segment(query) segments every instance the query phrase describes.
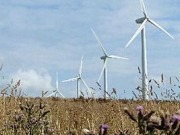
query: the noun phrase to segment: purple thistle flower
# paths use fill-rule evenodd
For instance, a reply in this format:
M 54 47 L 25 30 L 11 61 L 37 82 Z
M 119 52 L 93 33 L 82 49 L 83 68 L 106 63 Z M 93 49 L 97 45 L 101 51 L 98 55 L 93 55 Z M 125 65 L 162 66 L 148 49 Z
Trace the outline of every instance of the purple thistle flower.
M 177 121 L 180 121 L 180 115 L 176 114 L 174 116 L 173 114 L 173 119 Z
M 103 124 L 102 126 L 101 124 L 101 128 L 106 129 L 110 128 L 109 127 L 107 124 Z
M 109 127 L 107 124 L 104 124 L 100 125 L 100 130 L 99 135 L 107 135 L 107 131 Z
M 141 111 L 141 113 L 144 109 L 143 106 L 138 105 L 136 108 L 137 111 Z

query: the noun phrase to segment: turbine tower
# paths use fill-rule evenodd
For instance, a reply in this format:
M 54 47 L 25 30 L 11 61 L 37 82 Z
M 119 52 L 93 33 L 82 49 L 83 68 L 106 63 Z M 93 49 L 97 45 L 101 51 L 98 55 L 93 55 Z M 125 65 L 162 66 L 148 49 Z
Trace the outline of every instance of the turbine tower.
M 101 49 L 104 54 L 104 56 L 100 57 L 102 61 L 103 59 L 104 62 L 103 67 L 99 77 L 98 82 L 98 84 L 101 78 L 103 73 L 104 73 L 104 98 L 106 99 L 108 97 L 107 92 L 108 92 L 108 88 L 107 73 L 107 63 L 108 59 L 122 59 L 127 60 L 128 58 L 121 57 L 119 56 L 112 55 L 108 55 L 106 51 L 101 42 L 96 34 L 92 28 L 91 30 L 94 36 L 99 44 Z
M 148 82 L 148 80 L 147 75 L 148 77 L 147 70 L 147 62 L 146 45 L 146 34 L 145 27 L 147 22 L 148 24 L 148 22 L 156 27 L 162 31 L 166 34 L 173 39 L 175 38 L 170 34 L 157 23 L 154 20 L 150 19 L 147 13 L 144 2 L 143 0 L 140 0 L 140 3 L 142 11 L 144 15 L 145 16 L 136 20 L 136 23 L 141 24 L 140 26 L 133 36 L 127 44 L 126 47 L 128 47 L 131 43 L 138 35 L 140 32 L 141 34 L 142 50 L 142 95 L 143 99 L 148 100 L 149 100 Z
M 89 88 L 88 86 L 82 77 L 82 68 L 83 60 L 83 56 L 82 56 L 80 65 L 79 72 L 78 76 L 75 77 L 67 80 L 61 81 L 63 82 L 76 81 L 77 81 L 77 98 L 79 98 L 80 94 L 80 81 L 82 81 L 82 82 L 85 86 L 89 92 L 90 93 L 92 93 Z
M 57 71 L 56 76 L 56 89 L 53 91 L 54 92 L 47 97 L 50 97 L 54 95 L 56 98 L 58 93 L 60 95 L 64 98 L 65 98 L 63 94 L 59 91 L 59 81 L 58 76 L 59 78 L 58 73 Z

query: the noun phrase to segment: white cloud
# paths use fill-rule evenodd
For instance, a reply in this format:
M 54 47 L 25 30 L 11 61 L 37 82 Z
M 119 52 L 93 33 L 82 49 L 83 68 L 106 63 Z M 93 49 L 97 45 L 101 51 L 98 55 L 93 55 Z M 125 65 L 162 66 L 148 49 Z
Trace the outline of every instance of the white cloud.
M 20 87 L 21 87 L 23 92 L 29 96 L 40 96 L 40 95 L 43 89 L 44 92 L 45 91 L 50 91 L 54 90 L 53 86 L 51 85 L 52 81 L 52 79 L 50 75 L 45 71 L 44 70 L 40 71 L 37 71 L 32 69 L 28 70 L 23 70 L 21 69 L 16 72 L 18 73 L 13 74 L 12 77 L 14 80 L 21 80 L 21 84 Z

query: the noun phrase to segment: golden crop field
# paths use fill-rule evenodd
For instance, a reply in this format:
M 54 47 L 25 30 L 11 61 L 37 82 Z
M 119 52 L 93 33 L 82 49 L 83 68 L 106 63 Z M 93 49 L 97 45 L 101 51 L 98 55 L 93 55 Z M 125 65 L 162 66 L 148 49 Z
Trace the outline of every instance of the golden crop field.
M 152 116 L 161 116 L 162 112 L 169 114 L 170 116 L 178 112 L 180 108 L 180 102 L 160 101 L 144 101 L 122 100 L 115 100 L 93 99 L 71 99 L 49 98 L 28 98 L 18 97 L 20 98 L 11 97 L 3 98 L 3 96 L 0 100 L 0 129 L 2 135 L 11 135 L 9 134 L 18 135 L 25 134 L 30 135 L 43 134 L 66 135 L 67 131 L 71 131 L 78 135 L 82 135 L 82 129 L 88 129 L 94 133 L 98 135 L 100 124 L 106 124 L 109 126 L 108 131 L 108 135 L 113 135 L 121 130 L 124 131 L 128 130 L 130 135 L 138 135 L 138 129 L 137 124 L 130 119 L 123 109 L 128 108 L 128 111 L 133 113 L 136 118 L 137 112 L 136 108 L 139 104 L 144 107 L 143 113 L 147 113 L 151 111 L 155 111 Z

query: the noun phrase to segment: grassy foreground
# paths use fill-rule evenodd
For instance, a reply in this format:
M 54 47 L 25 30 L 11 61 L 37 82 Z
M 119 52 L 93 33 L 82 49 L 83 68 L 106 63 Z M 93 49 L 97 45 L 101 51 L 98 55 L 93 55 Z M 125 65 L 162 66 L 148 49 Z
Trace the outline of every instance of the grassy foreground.
M 0 98 L 0 128 L 1 134 L 25 134 L 25 131 L 30 129 L 30 126 L 33 124 L 31 118 L 32 116 L 37 118 L 41 115 L 42 120 L 47 122 L 47 124 L 43 124 L 40 122 L 35 126 L 44 125 L 36 129 L 42 131 L 36 131 L 37 133 L 46 134 L 65 135 L 67 131 L 75 129 L 78 135 L 82 134 L 81 132 L 83 128 L 87 128 L 96 133 L 98 133 L 100 124 L 105 124 L 109 125 L 108 134 L 112 135 L 112 134 L 116 133 L 120 130 L 129 130 L 130 133 L 134 135 L 139 135 L 137 127 L 133 121 L 125 114 L 124 109 L 125 107 L 129 108 L 129 111 L 137 115 L 136 108 L 139 104 L 144 107 L 144 111 L 147 112 L 154 110 L 156 116 L 159 116 L 160 111 L 168 112 L 170 115 L 176 113 L 180 107 L 180 102 L 156 101 L 152 101 L 146 102 L 142 101 L 122 100 L 110 100 L 96 99 L 98 100 L 90 99 L 70 99 L 48 98 L 19 98 L 10 97 L 6 98 Z M 29 122 L 29 126 L 27 129 L 27 125 L 23 127 L 24 118 L 30 120 L 25 122 L 31 121 L 31 125 Z M 18 116 L 20 115 L 24 117 L 22 121 Z M 29 110 L 32 109 L 32 112 L 28 111 L 28 107 L 29 105 Z M 34 126 L 31 130 L 35 130 Z M 44 130 L 50 130 L 45 132 Z

